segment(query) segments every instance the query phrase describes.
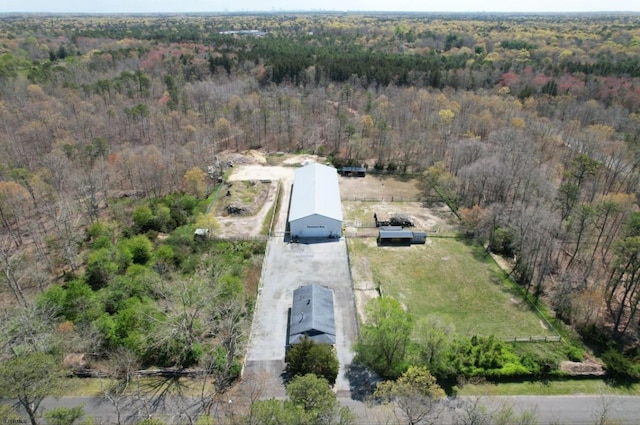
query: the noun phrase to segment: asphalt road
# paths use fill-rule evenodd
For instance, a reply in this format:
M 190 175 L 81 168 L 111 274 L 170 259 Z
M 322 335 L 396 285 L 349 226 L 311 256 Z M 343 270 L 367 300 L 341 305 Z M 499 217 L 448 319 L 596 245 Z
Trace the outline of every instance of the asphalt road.
M 537 424 L 544 425 L 596 425 L 601 423 L 621 425 L 640 424 L 640 396 L 613 396 L 577 395 L 575 396 L 524 396 L 502 397 L 480 397 L 478 402 L 486 407 L 488 412 L 493 412 L 505 407 L 512 408 L 515 413 L 527 411 L 533 412 L 537 420 Z M 341 400 L 343 404 L 351 408 L 358 416 L 358 424 L 367 424 L 399 423 L 393 413 L 381 406 L 369 406 L 353 400 Z M 448 400 L 449 408 L 436 420 L 439 425 L 455 425 L 454 417 L 455 407 L 460 400 L 479 399 L 461 396 L 459 400 Z M 603 417 L 604 412 L 606 421 L 599 422 Z
M 534 411 L 540 425 L 562 424 L 567 425 L 586 425 L 597 424 L 602 412 L 606 411 L 607 424 L 626 425 L 640 424 L 640 396 L 611 396 L 577 395 L 575 396 L 526 396 L 504 397 L 480 397 L 480 403 L 486 405 L 490 411 L 503 406 L 512 407 L 515 412 Z M 138 399 L 130 398 L 121 402 L 121 415 L 122 423 L 134 423 L 143 418 L 150 417 L 161 419 L 169 423 L 189 423 L 187 416 L 197 411 L 198 399 L 166 399 L 154 406 L 149 405 Z M 88 397 L 65 397 L 59 399 L 49 398 L 44 401 L 41 408 L 42 412 L 58 407 L 68 407 L 83 406 L 85 413 L 95 418 L 97 423 L 117 423 L 117 410 L 109 401 Z M 389 410 L 379 406 L 372 407 L 352 399 L 340 398 L 342 404 L 352 409 L 358 415 L 356 423 L 361 425 L 398 423 L 397 419 Z M 217 409 L 218 414 L 223 417 L 239 415 L 232 402 L 226 402 Z M 438 423 L 442 425 L 452 425 L 452 411 L 448 410 L 439 418 Z M 448 404 L 455 406 L 455 400 Z

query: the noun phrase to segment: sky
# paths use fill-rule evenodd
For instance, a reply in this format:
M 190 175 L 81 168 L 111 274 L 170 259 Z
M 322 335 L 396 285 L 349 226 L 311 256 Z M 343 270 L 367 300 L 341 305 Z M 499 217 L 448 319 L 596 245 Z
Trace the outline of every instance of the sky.
M 640 12 L 640 0 L 419 0 L 243 0 L 95 0 L 91 1 L 81 0 L 0 0 L 0 13 L 15 12 L 89 13 L 174 13 L 203 12 L 271 12 L 294 11 L 398 11 L 421 12 L 581 12 L 626 11 Z

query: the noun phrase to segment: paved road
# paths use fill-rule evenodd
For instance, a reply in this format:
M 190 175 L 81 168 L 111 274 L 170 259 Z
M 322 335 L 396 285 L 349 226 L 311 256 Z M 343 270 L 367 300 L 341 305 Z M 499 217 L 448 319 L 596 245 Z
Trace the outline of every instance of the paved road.
M 501 408 L 510 407 L 516 413 L 527 411 L 534 412 L 538 424 L 543 425 L 561 424 L 566 425 L 595 425 L 599 423 L 626 425 L 640 424 L 640 396 L 603 396 L 585 395 L 583 396 L 526 396 L 504 397 L 480 397 L 478 402 L 486 407 L 488 411 L 496 411 Z M 396 423 L 397 419 L 390 410 L 380 406 L 372 407 L 353 400 L 342 400 L 343 404 L 351 408 L 358 416 L 358 424 L 369 424 Z M 450 408 L 443 413 L 438 419 L 438 425 L 451 425 L 456 423 L 453 419 L 455 406 L 461 401 L 478 399 L 467 397 L 461 397 L 458 401 L 452 400 L 448 403 Z M 605 410 L 607 422 L 597 421 Z
M 640 424 L 640 396 L 600 396 L 586 395 L 584 396 L 527 396 L 505 397 L 481 397 L 480 402 L 492 410 L 502 406 L 511 406 L 515 412 L 529 410 L 534 412 L 540 425 L 562 424 L 567 425 L 588 425 L 595 424 L 603 409 L 607 409 L 607 423 L 625 425 Z M 122 423 L 134 423 L 149 416 L 161 419 L 169 423 L 188 423 L 186 412 L 195 412 L 198 403 L 198 399 L 168 399 L 152 408 L 133 398 L 123 402 L 122 415 Z M 108 401 L 88 397 L 66 397 L 59 399 L 45 399 L 42 406 L 42 412 L 58 407 L 68 407 L 83 406 L 86 414 L 95 418 L 97 423 L 117 423 L 117 411 Z M 357 424 L 365 425 L 376 424 L 394 424 L 398 422 L 392 412 L 382 407 L 371 407 L 355 400 L 340 398 L 341 402 L 352 409 L 357 415 Z M 218 407 L 218 414 L 222 417 L 237 416 L 240 412 L 233 408 L 233 402 Z M 447 411 L 437 422 L 442 425 L 453 425 L 451 411 Z

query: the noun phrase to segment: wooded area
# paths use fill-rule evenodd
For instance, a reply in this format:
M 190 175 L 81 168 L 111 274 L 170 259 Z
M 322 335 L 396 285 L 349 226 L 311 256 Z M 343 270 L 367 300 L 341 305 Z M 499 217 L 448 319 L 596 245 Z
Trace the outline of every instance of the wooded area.
M 640 162 L 640 15 L 268 14 L 264 15 L 124 16 L 0 16 L 0 265 L 4 316 L 51 325 L 42 338 L 65 329 L 80 335 L 84 350 L 102 357 L 121 347 L 132 351 L 138 363 L 187 366 L 203 361 L 201 324 L 207 320 L 232 335 L 250 307 L 246 278 L 262 248 L 250 243 L 201 250 L 182 226 L 193 222 L 210 187 L 204 171 L 222 151 L 306 152 L 326 156 L 341 164 L 366 164 L 381 171 L 421 175 L 425 195 L 435 202 L 446 202 L 459 213 L 470 237 L 514 261 L 513 277 L 531 293 L 552 305 L 558 318 L 571 325 L 599 352 L 608 351 L 630 376 L 640 377 L 637 357 L 640 331 L 640 214 L 637 209 Z M 54 350 L 42 340 L 22 341 L 8 328 L 3 331 L 4 356 L 13 356 L 17 345 L 28 352 Z M 229 339 L 215 361 L 232 377 L 238 341 Z M 207 289 L 229 295 L 230 304 L 209 304 L 195 295 Z M 191 338 L 179 347 L 170 345 L 161 330 Z M 134 315 L 142 313 L 172 325 L 158 328 Z M 231 309 L 238 321 L 223 324 L 221 309 Z M 220 252 L 239 255 L 218 264 Z M 152 338 L 148 352 L 140 348 Z M 165 242 L 158 234 L 172 234 Z

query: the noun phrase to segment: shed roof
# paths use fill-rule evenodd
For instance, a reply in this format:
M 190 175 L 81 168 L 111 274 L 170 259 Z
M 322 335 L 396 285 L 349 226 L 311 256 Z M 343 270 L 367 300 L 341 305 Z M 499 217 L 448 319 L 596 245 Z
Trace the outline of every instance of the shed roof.
M 380 230 L 379 233 L 379 237 L 382 238 L 394 238 L 409 239 L 413 239 L 413 232 L 405 230 Z
M 292 344 L 297 342 L 305 335 L 317 342 L 324 343 L 335 344 L 335 334 L 336 336 L 333 299 L 333 290 L 314 284 L 313 284 L 294 289 L 290 321 L 289 336 L 289 343 Z
M 317 214 L 340 221 L 343 220 L 337 173 L 335 168 L 315 163 L 296 169 L 291 199 L 289 217 L 289 221 L 292 221 Z
M 366 173 L 367 169 L 363 167 L 355 167 L 345 166 L 347 167 L 342 167 L 341 170 L 342 173 L 350 173 L 348 172 L 355 173 Z

